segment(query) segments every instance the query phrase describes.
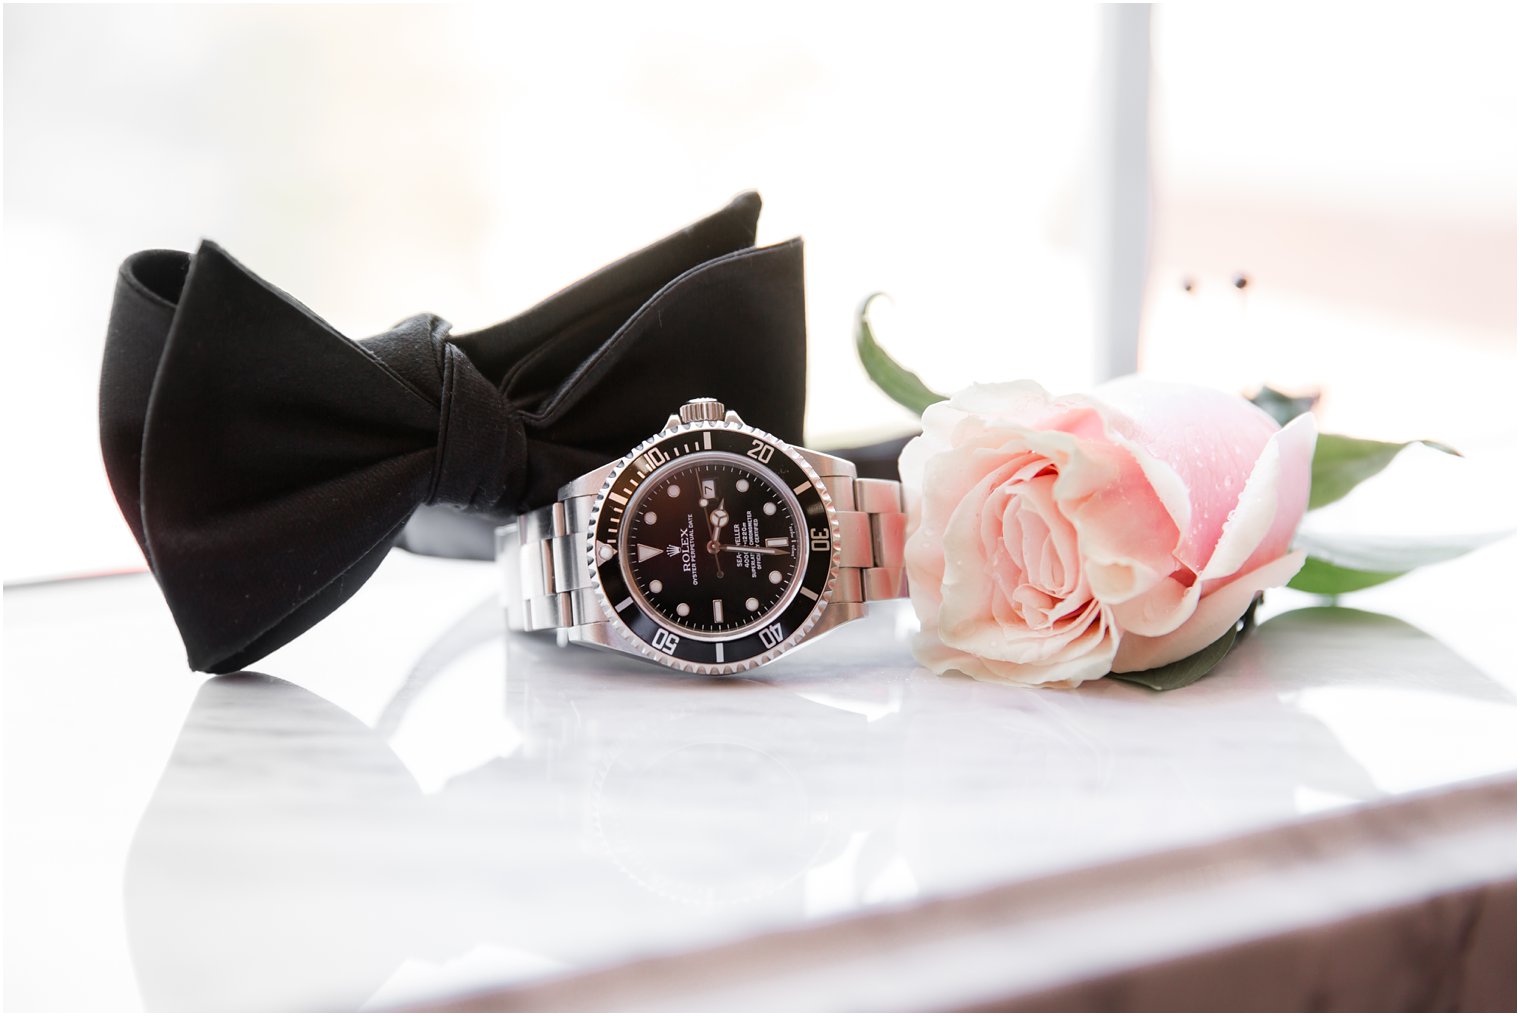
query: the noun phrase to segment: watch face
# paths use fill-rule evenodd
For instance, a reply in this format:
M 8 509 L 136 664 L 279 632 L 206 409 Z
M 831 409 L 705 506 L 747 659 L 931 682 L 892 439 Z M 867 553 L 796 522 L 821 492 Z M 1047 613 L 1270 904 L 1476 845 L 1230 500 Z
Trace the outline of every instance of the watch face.
M 715 640 L 761 626 L 789 602 L 808 552 L 800 506 L 793 492 L 783 486 L 773 472 L 751 459 L 727 453 L 704 452 L 666 463 L 637 488 L 621 530 L 618 555 L 633 595 L 668 627 L 696 638 Z
M 799 641 L 820 615 L 831 587 L 838 527 L 826 492 L 804 460 L 779 440 L 732 422 L 686 425 L 639 448 L 636 455 L 622 464 L 599 498 L 589 554 L 605 604 L 614 620 L 645 654 L 670 665 L 708 673 L 730 673 L 767 661 Z

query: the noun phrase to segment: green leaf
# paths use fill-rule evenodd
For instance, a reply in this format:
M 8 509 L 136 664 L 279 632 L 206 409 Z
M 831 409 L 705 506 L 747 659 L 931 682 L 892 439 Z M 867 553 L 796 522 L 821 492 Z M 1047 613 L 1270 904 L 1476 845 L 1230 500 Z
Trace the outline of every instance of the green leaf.
M 1227 632 L 1213 643 L 1196 653 L 1181 660 L 1148 670 L 1128 673 L 1109 673 L 1109 677 L 1144 686 L 1158 692 L 1173 690 L 1192 684 L 1206 675 L 1225 658 L 1237 639 L 1237 623 L 1230 626 Z
M 1422 444 L 1453 455 L 1461 454 L 1448 446 L 1432 441 L 1386 442 L 1328 434 L 1319 434 L 1312 464 L 1312 479 L 1308 508 L 1315 509 L 1339 500 L 1362 482 L 1383 470 L 1401 450 L 1413 444 Z
M 1402 571 L 1366 571 L 1344 567 L 1312 556 L 1307 558 L 1303 567 L 1288 584 L 1289 588 L 1322 595 L 1335 595 L 1371 587 L 1399 577 L 1408 572 Z
M 1264 384 L 1250 400 L 1254 404 L 1266 412 L 1281 426 L 1285 426 L 1294 418 L 1313 409 L 1321 397 L 1317 392 L 1304 396 L 1293 396 L 1270 387 Z
M 914 373 L 901 366 L 876 343 L 868 318 L 870 303 L 883 294 L 873 293 L 864 300 L 857 311 L 856 342 L 858 357 L 871 379 L 886 395 L 919 416 L 930 405 L 945 400 L 946 396 L 934 392 Z

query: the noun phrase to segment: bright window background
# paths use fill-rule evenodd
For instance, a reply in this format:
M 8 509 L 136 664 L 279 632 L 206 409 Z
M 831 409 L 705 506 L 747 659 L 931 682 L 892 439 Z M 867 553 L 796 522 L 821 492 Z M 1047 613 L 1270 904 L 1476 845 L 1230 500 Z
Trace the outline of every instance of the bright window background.
M 1320 420 L 1323 428 L 1392 439 L 1435 437 L 1466 447 L 1514 438 L 1516 303 L 1516 16 L 1492 6 L 1329 5 L 1162 5 L 1153 16 L 1155 220 L 1150 286 L 1140 347 L 1143 370 L 1242 389 L 1263 381 L 1292 390 L 1321 389 Z M 1250 279 L 1244 291 L 1231 284 L 1241 271 Z
M 763 194 L 762 241 L 806 236 L 810 348 L 809 439 L 820 444 L 871 438 L 910 426 L 911 418 L 874 391 L 855 361 L 849 331 L 858 300 L 878 289 L 894 297 L 877 312 L 882 342 L 936 388 L 1027 375 L 1061 391 L 1093 381 L 1095 152 L 1100 11 L 1094 7 L 949 3 L 933 7 L 779 3 L 757 11 L 698 4 L 619 6 L 9 6 L 4 9 L 5 423 L 11 492 L 1 568 L 6 580 L 141 566 L 100 467 L 95 421 L 99 357 L 115 269 L 126 253 L 151 246 L 190 248 L 207 235 L 355 337 L 428 309 L 469 330 L 498 320 L 753 187 Z M 1463 448 L 1473 467 L 1445 479 L 1471 530 L 1514 522 L 1516 69 L 1508 49 L 1516 19 L 1491 8 L 1342 10 L 1332 6 L 1163 5 L 1152 13 L 1153 238 L 1139 362 L 1155 374 L 1240 389 L 1268 383 L 1323 391 L 1322 426 L 1373 437 L 1437 437 Z
M 427 309 L 465 330 L 495 322 L 754 187 L 763 195 L 762 242 L 806 236 L 810 342 L 809 438 L 817 443 L 867 438 L 907 428 L 912 418 L 876 393 L 853 359 L 852 311 L 867 292 L 887 290 L 896 302 L 882 311 L 883 340 L 933 384 L 954 388 L 979 377 L 1032 375 L 1060 388 L 1086 384 L 1092 371 L 1085 187 L 1092 142 L 1098 11 L 1085 7 L 960 4 L 913 6 L 780 3 L 741 8 L 707 4 L 533 6 L 506 4 L 423 7 L 9 7 L 5 8 L 5 419 L 11 480 L 37 493 L 8 499 L 4 573 L 7 580 L 142 564 L 111 497 L 100 464 L 95 422 L 99 360 L 116 266 L 130 251 L 157 246 L 191 249 L 205 235 L 357 338 Z

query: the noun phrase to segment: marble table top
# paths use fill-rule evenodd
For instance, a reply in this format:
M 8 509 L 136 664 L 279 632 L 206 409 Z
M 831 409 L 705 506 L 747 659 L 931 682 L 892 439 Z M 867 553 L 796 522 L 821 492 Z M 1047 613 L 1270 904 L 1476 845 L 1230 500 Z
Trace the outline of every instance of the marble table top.
M 346 608 L 251 673 L 212 679 L 186 672 L 175 632 L 150 577 L 138 575 L 10 588 L 5 592 L 6 1007 L 28 1009 L 273 1009 L 426 1007 L 450 999 L 533 1007 L 721 1007 L 752 999 L 760 1007 L 938 1007 L 975 1001 L 942 993 L 950 977 L 1004 999 L 1234 941 L 1514 878 L 1514 681 L 1485 649 L 1465 655 L 1398 616 L 1277 595 L 1262 626 L 1206 681 L 1166 695 L 1107 680 L 1072 692 L 1028 691 L 929 674 L 907 652 L 912 611 L 894 604 L 771 667 L 734 679 L 697 678 L 531 636 L 503 635 L 492 567 L 395 554 Z M 965 947 L 909 973 L 880 961 L 892 935 L 904 942 L 954 921 Z M 1046 914 L 1013 962 L 973 962 L 1005 949 L 1006 914 L 1023 906 Z M 726 993 L 669 965 L 686 955 L 733 974 Z M 1213 881 L 1212 904 L 1187 895 L 1200 871 Z M 1378 844 L 1415 844 L 1394 857 Z

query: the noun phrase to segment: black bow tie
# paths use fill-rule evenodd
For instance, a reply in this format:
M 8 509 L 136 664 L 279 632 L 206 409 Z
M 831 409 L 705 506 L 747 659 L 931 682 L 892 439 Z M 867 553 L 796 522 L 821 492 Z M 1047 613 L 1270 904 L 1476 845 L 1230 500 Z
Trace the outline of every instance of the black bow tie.
M 562 483 L 617 457 L 660 428 L 673 408 L 699 394 L 716 397 L 765 430 L 800 443 L 805 385 L 805 337 L 801 241 L 754 248 L 759 197 L 745 193 L 723 210 L 589 277 L 508 322 L 456 337 L 441 318 L 420 314 L 371 339 L 352 341 L 207 241 L 195 252 L 147 251 L 131 256 L 120 269 L 100 381 L 102 449 L 111 485 L 180 629 L 192 668 L 213 673 L 241 669 L 296 637 L 342 604 L 373 573 L 419 505 L 447 505 L 495 520 L 552 501 Z

